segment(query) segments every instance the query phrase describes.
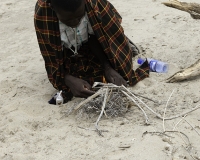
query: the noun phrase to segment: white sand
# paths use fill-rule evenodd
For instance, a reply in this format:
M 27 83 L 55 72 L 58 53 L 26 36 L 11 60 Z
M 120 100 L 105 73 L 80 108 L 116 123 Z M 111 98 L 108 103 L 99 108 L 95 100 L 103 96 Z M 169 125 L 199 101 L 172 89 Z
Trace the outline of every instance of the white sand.
M 188 142 L 183 135 L 181 139 L 180 134 L 166 133 L 172 137 L 171 140 L 165 136 L 156 134 L 153 135 L 149 134 L 142 136 L 144 132 L 163 132 L 162 120 L 160 120 L 152 113 L 145 109 L 151 121 L 151 125 L 147 126 L 144 125 L 144 118 L 140 110 L 135 106 L 123 117 L 119 117 L 110 119 L 102 118 L 99 125 L 101 129 L 110 130 L 101 137 L 93 131 L 78 128 L 78 126 L 89 128 L 94 128 L 94 123 L 98 117 L 90 119 L 81 118 L 77 119 L 74 115 L 61 119 L 62 115 L 61 112 L 80 99 L 76 99 L 61 107 L 50 105 L 47 102 L 51 96 L 56 91 L 48 81 L 44 67 L 44 63 L 38 46 L 34 29 L 33 20 L 35 1 L 19 0 L 0 1 L 0 83 L 0 160 L 76 160 L 80 159 L 131 160 L 172 160 L 193 159 L 184 148 Z M 192 19 L 188 13 L 167 7 L 161 4 L 162 0 L 111 0 L 111 1 L 123 17 L 123 24 L 126 34 L 137 44 L 141 45 L 146 51 L 146 57 L 151 57 L 162 60 L 169 63 L 170 67 L 169 72 L 165 74 L 151 73 L 150 77 L 139 83 L 133 89 L 133 91 L 140 94 L 159 101 L 161 105 L 155 105 L 149 101 L 145 101 L 151 107 L 159 113 L 163 114 L 166 103 L 173 89 L 176 89 L 169 102 L 166 117 L 179 114 L 191 109 L 200 103 L 200 78 L 198 77 L 192 80 L 170 84 L 163 81 L 177 71 L 190 65 L 200 58 L 200 21 Z M 191 154 L 199 160 L 200 158 L 200 136 L 183 120 L 178 126 L 178 130 L 185 133 L 189 138 L 192 145 Z M 200 109 L 190 114 L 185 118 L 200 134 Z M 165 126 L 167 130 L 173 130 L 174 125 L 181 119 L 179 118 L 174 120 L 166 121 Z M 186 2 L 199 2 L 199 0 L 192 0 Z M 119 147 L 129 146 L 123 150 Z

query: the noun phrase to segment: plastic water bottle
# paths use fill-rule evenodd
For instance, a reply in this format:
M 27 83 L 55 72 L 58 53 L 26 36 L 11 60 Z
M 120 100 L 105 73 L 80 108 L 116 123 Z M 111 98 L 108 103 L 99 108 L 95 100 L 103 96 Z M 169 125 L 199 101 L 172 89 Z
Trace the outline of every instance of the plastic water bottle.
M 165 73 L 168 72 L 168 68 L 169 68 L 167 63 L 153 59 L 151 59 L 147 58 L 148 64 L 149 62 L 150 71 L 155 72 L 161 73 Z M 142 64 L 144 63 L 146 59 L 141 58 L 140 57 L 137 61 L 138 64 Z

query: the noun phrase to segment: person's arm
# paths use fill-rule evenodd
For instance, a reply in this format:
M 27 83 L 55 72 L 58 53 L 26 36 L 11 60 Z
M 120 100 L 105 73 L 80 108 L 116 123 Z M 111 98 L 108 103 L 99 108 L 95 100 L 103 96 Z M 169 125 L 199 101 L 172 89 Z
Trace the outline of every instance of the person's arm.
M 127 83 L 119 73 L 113 69 L 104 52 L 102 47 L 101 46 L 101 45 L 97 39 L 95 35 L 90 35 L 89 40 L 89 46 L 91 50 L 100 61 L 101 64 L 103 68 L 105 73 L 105 77 L 107 82 L 115 84 L 119 86 L 123 84 L 124 85 L 125 85 L 126 87 Z

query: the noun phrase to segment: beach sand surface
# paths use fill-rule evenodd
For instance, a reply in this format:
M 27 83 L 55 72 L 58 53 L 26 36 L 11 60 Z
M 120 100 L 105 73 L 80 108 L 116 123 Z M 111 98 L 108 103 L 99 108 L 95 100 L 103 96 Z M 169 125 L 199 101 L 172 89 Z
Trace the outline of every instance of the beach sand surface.
M 155 114 L 144 108 L 150 120 L 150 125 L 145 125 L 145 120 L 141 111 L 134 104 L 124 116 L 111 118 L 107 118 L 103 116 L 99 124 L 99 128 L 108 131 L 103 133 L 104 137 L 100 136 L 91 129 L 95 129 L 94 124 L 98 117 L 87 118 L 83 116 L 71 115 L 67 117 L 63 117 L 63 112 L 83 99 L 77 98 L 62 106 L 54 106 L 47 103 L 51 96 L 57 92 L 49 82 L 46 73 L 44 66 L 44 62 L 38 46 L 33 21 L 34 9 L 36 1 L 18 0 L 0 1 L 0 103 L 0 160 L 77 160 L 81 159 L 90 160 L 190 160 L 200 160 L 200 109 L 188 114 L 184 119 L 180 118 L 164 121 L 165 127 L 163 127 L 163 120 L 157 118 Z M 110 0 L 119 12 L 123 18 L 123 25 L 126 35 L 135 43 L 143 48 L 143 57 L 153 58 L 169 63 L 169 72 L 164 74 L 151 72 L 150 77 L 140 82 L 136 86 L 129 88 L 134 92 L 159 102 L 155 103 L 141 98 L 146 104 L 162 116 L 167 105 L 165 117 L 175 116 L 190 110 L 200 104 L 200 76 L 178 83 L 166 83 L 165 80 L 176 72 L 189 66 L 200 58 L 200 20 L 194 20 L 188 13 L 167 7 L 162 4 L 163 0 Z M 173 131 L 175 125 L 178 125 L 175 129 L 176 133 L 172 132 L 163 133 L 164 130 Z M 186 0 L 184 2 L 199 2 L 199 0 Z M 136 63 L 137 57 L 134 60 L 134 67 L 137 67 Z M 80 128 L 91 128 L 88 130 Z

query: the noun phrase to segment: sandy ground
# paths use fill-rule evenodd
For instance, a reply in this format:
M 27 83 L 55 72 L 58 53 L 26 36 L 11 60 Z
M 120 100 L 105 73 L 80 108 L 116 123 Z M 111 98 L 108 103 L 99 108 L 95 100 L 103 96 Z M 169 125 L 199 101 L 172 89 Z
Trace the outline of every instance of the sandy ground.
M 176 130 L 184 133 L 188 137 L 191 144 L 191 149 L 187 148 L 188 140 L 183 134 L 172 133 L 160 134 L 158 132 L 163 132 L 163 122 L 145 108 L 144 108 L 151 121 L 150 125 L 146 126 L 144 117 L 141 111 L 134 105 L 128 113 L 121 117 L 111 118 L 107 119 L 103 117 L 100 122 L 99 127 L 110 132 L 104 133 L 104 137 L 100 137 L 96 132 L 79 128 L 79 127 L 94 128 L 94 123 L 98 117 L 88 118 L 72 115 L 62 118 L 62 112 L 81 99 L 76 98 L 67 104 L 59 107 L 47 104 L 47 102 L 51 96 L 56 91 L 48 81 L 44 67 L 44 63 L 39 50 L 34 29 L 33 20 L 35 1 L 19 0 L 8 0 L 4 1 L 0 1 L 0 98 L 0 160 L 74 160 L 83 159 L 92 160 L 96 159 L 113 160 L 185 160 L 200 159 L 200 109 L 188 114 L 186 118 L 179 123 Z M 169 101 L 167 110 L 166 117 L 174 116 L 187 111 L 200 104 L 200 77 L 179 83 L 165 83 L 164 80 L 180 69 L 187 67 L 200 58 L 200 21 L 193 20 L 188 13 L 169 8 L 161 4 L 162 0 L 111 0 L 111 1 L 123 17 L 123 26 L 127 35 L 137 44 L 142 46 L 146 53 L 145 57 L 152 57 L 169 63 L 170 67 L 169 72 L 165 74 L 151 73 L 150 77 L 131 88 L 134 92 L 152 99 L 159 101 L 159 104 L 154 104 L 150 101 L 144 100 L 147 104 L 157 112 L 162 114 L 170 95 L 174 88 L 174 93 Z M 182 119 L 178 118 L 173 120 L 165 121 L 165 129 L 172 131 L 175 124 Z M 142 134 L 146 132 L 156 132 L 153 134 Z M 199 0 L 194 0 L 191 2 L 199 2 Z M 190 126 L 191 124 L 195 130 Z

